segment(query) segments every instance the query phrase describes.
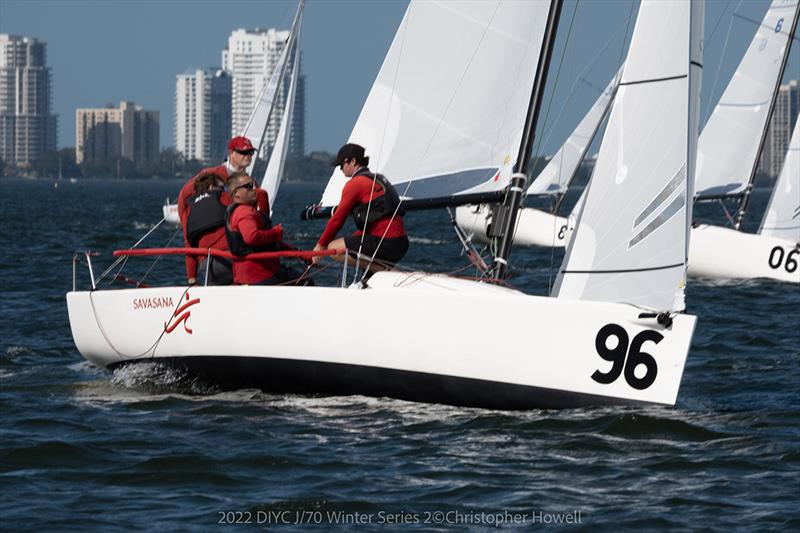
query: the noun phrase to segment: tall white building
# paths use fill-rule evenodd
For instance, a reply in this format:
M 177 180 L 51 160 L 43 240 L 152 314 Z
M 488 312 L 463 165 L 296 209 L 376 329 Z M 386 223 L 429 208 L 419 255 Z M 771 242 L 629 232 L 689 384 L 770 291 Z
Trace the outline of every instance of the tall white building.
M 289 36 L 289 32 L 272 29 L 263 30 L 259 29 L 251 30 L 237 29 L 229 36 L 227 49 L 222 51 L 222 66 L 232 75 L 232 108 L 231 135 L 238 135 L 244 128 L 261 90 L 269 79 Z M 300 154 L 304 153 L 304 112 L 305 104 L 304 79 L 301 73 L 295 103 L 292 138 L 289 149 L 289 153 Z M 274 144 L 279 128 L 279 121 L 275 120 L 270 123 L 266 136 L 266 142 L 268 149 Z M 287 89 L 284 85 L 284 90 L 279 92 L 273 116 L 282 116 Z M 262 150 L 263 155 L 269 150 Z
M 187 159 L 195 159 L 209 163 L 217 163 L 225 157 L 228 138 L 231 130 L 231 76 L 223 69 L 207 68 L 187 72 L 176 76 L 175 103 L 175 148 Z
M 785 84 L 780 85 L 773 112 L 758 167 L 758 171 L 776 178 L 780 173 L 784 163 L 794 125 L 800 111 L 800 86 L 797 80 L 792 80 Z
M 56 149 L 57 123 L 57 116 L 50 113 L 52 96 L 51 89 L 51 69 L 46 66 L 46 44 L 34 38 L 0 33 L 0 157 L 5 163 L 25 167 L 38 160 L 42 153 Z

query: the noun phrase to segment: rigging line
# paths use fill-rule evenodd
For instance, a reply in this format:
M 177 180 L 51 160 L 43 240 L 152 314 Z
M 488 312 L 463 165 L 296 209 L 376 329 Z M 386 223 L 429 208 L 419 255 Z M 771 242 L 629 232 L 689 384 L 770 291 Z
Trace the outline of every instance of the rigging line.
M 591 68 L 595 66 L 599 59 L 611 45 L 621 31 L 620 29 L 608 39 L 598 52 L 580 72 L 570 88 L 569 94 L 563 103 L 561 108 L 555 117 L 553 122 L 558 123 L 563 113 L 580 85 L 584 84 L 602 94 L 604 89 L 595 86 L 584 77 Z M 538 144 L 546 144 L 552 136 L 554 130 L 551 130 Z
M 729 7 L 732 0 L 728 0 L 725 7 L 720 15 L 717 20 L 714 27 L 710 33 L 707 39 L 704 39 L 706 46 L 711 42 L 716 31 L 723 18 Z
M 623 65 L 623 57 L 625 53 L 625 46 L 628 40 L 628 35 L 630 31 L 630 24 L 633 18 L 633 11 L 635 3 L 631 0 L 631 5 L 627 21 L 624 39 L 621 44 L 620 53 L 617 65 Z M 621 82 L 621 75 L 620 80 Z
M 410 22 L 412 8 L 413 4 L 409 4 L 408 11 L 408 17 L 405 23 L 398 53 L 398 58 L 394 73 L 392 80 L 392 92 L 386 110 L 383 129 L 379 145 L 378 157 L 374 164 L 374 168 L 380 169 L 382 164 L 380 157 L 383 152 L 383 147 L 387 132 L 387 126 L 388 120 L 394 100 L 399 72 L 403 57 L 403 52 L 406 39 L 407 29 Z M 367 209 L 366 216 L 368 220 L 370 210 L 375 190 L 375 178 L 373 178 L 373 185 L 367 205 Z M 367 233 L 365 223 L 365 231 L 363 231 L 359 242 L 359 247 L 357 251 L 357 257 L 361 256 L 365 237 Z M 357 279 L 360 265 L 360 261 L 356 258 L 353 280 Z M 403 196 L 407 193 L 412 181 L 410 179 L 405 189 Z M 383 240 L 383 236 L 378 244 L 374 253 L 377 253 Z M 368 272 L 371 265 L 371 260 L 365 270 L 364 277 Z M 343 273 L 343 284 L 346 284 L 346 270 Z M 397 208 L 390 219 L 393 220 L 397 212 Z M 348 255 L 346 251 L 344 261 L 348 262 Z M 388 225 L 384 233 L 384 237 L 388 229 Z
M 140 285 L 145 280 L 155 266 L 161 259 L 164 256 L 156 256 L 154 260 L 150 266 L 140 278 L 139 281 Z M 179 226 L 177 230 L 173 234 L 172 236 L 166 244 L 165 247 L 169 247 L 175 239 L 179 232 L 181 232 L 181 227 Z
M 429 139 L 425 148 L 422 153 L 412 174 L 416 175 L 430 148 L 455 98 L 458 93 L 466 75 L 476 56 L 478 51 L 488 32 L 500 6 L 500 1 L 495 6 L 491 17 L 474 49 L 470 58 L 465 67 L 459 80 L 455 87 L 445 108 L 441 118 Z M 389 229 L 389 225 L 387 225 L 373 253 L 362 277 L 362 281 L 366 276 Z M 406 196 L 413 180 L 409 179 L 399 202 L 390 218 L 390 222 L 394 220 L 402 204 L 402 198 Z M 405 31 L 404 31 L 398 63 L 398 71 L 402 53 L 403 45 L 405 41 Z M 381 147 L 385 137 L 387 128 L 384 128 L 381 143 Z M 393 82 L 393 96 L 396 83 L 397 70 Z M 361 241 L 362 245 L 365 235 L 362 235 Z M 362 247 L 360 244 L 359 249 L 359 255 Z M 372 196 L 370 196 L 370 204 L 372 200 Z
M 712 85 L 712 90 L 709 94 L 709 98 L 713 98 L 716 90 L 723 61 L 718 61 L 714 81 Z M 720 57 L 724 57 L 727 49 L 734 20 L 733 17 L 731 17 Z M 703 124 L 707 123 L 714 109 L 712 106 L 705 106 L 708 108 L 712 108 L 707 110 L 707 115 Z M 742 0 L 740 0 L 736 8 L 737 11 L 741 6 Z M 723 16 L 731 1 L 729 0 L 728 4 L 723 12 Z M 720 15 L 720 22 L 722 18 Z
M 542 129 L 546 128 L 550 112 L 555 96 L 555 87 L 557 87 L 561 71 L 568 46 L 567 45 L 569 42 L 580 0 L 577 0 L 570 23 L 565 40 L 565 45 L 561 55 L 553 84 L 553 90 L 550 95 L 544 119 L 542 123 Z M 513 243 L 513 236 L 516 235 L 522 216 L 516 216 L 512 239 Z M 539 157 L 539 150 L 543 143 L 540 141 L 535 151 L 534 159 Z
M 133 249 L 140 245 L 148 236 L 166 220 L 166 217 L 162 217 L 162 219 L 156 224 L 142 237 L 135 243 L 129 249 Z M 96 283 L 98 283 L 112 270 L 125 258 L 121 257 L 115 260 L 97 279 Z
M 555 89 L 558 85 L 561 71 L 569 42 L 580 0 L 577 0 L 575 6 L 565 40 L 565 45 L 560 58 L 555 78 L 552 85 L 553 89 L 550 96 L 544 118 L 541 124 L 541 132 L 546 129 L 550 113 L 555 96 Z M 534 160 L 540 156 L 540 152 L 543 142 L 541 139 L 544 136 L 542 135 L 534 152 Z M 515 224 L 519 225 L 519 216 Z M 517 228 L 515 225 L 515 234 Z
M 626 47 L 630 30 L 631 23 L 633 19 L 633 14 L 635 3 L 631 1 L 629 12 L 626 23 L 624 36 L 620 46 L 620 51 L 617 65 L 621 66 L 623 64 Z M 554 270 L 554 259 L 555 251 L 554 247 L 551 247 L 551 253 L 549 270 L 548 289 L 548 293 L 552 293 L 552 285 Z M 621 73 L 618 72 L 615 76 L 619 76 L 620 83 L 624 72 L 624 71 Z M 561 196 L 558 206 L 561 202 L 566 195 L 566 190 Z M 567 247 L 565 246 L 565 259 L 567 256 Z M 569 224 L 569 217 L 567 217 L 567 224 Z M 554 230 L 556 220 L 554 218 Z M 554 217 L 557 213 L 553 213 Z M 586 187 L 588 188 L 588 183 Z
M 154 356 L 154 350 L 162 339 L 166 332 L 169 321 L 164 324 L 162 331 L 155 341 L 144 351 L 138 354 L 132 355 L 127 355 L 122 353 L 114 346 L 99 319 L 93 297 L 95 291 L 90 291 L 89 296 L 92 309 L 92 313 L 96 324 L 102 336 L 110 348 L 119 356 L 127 360 L 139 358 L 152 351 L 152 356 Z M 178 299 L 178 303 L 173 311 L 170 319 L 175 316 L 175 313 L 182 304 L 185 295 L 191 287 L 187 287 Z

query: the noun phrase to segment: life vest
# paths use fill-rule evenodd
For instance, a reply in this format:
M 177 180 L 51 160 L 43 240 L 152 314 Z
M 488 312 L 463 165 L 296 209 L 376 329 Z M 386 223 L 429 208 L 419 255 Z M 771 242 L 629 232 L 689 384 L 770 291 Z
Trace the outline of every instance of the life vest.
M 235 203 L 228 206 L 225 221 L 225 231 L 228 243 L 229 251 L 235 255 L 242 256 L 257 252 L 278 251 L 278 243 L 271 243 L 255 246 L 246 244 L 240 232 L 232 229 L 230 225 L 231 217 L 236 208 L 245 204 L 237 204 Z M 258 211 L 258 215 L 262 217 L 263 229 L 270 229 L 272 226 L 270 217 L 268 213 Z
M 220 198 L 222 190 L 216 190 L 208 193 L 201 194 L 190 199 L 189 204 L 189 213 L 187 218 L 186 229 L 187 236 L 190 246 L 196 247 L 201 237 L 209 231 L 224 226 L 226 218 L 226 206 L 221 203 Z
M 363 169 L 356 172 L 353 177 L 364 176 L 378 182 L 384 190 L 384 194 L 377 198 L 373 197 L 371 203 L 363 203 L 356 206 L 352 209 L 352 213 L 355 224 L 359 230 L 364 231 L 367 226 L 383 218 L 394 216 L 403 216 L 405 212 L 401 206 L 400 198 L 395 189 L 385 176 L 378 174 L 374 174 L 367 169 Z

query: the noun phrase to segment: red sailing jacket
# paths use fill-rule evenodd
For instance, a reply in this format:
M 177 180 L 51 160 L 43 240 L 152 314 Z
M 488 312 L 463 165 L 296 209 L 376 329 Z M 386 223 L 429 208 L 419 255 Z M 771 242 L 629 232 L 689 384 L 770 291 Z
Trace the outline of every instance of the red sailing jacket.
M 379 182 L 375 182 L 370 177 L 362 175 L 355 175 L 344 185 L 340 201 L 318 242 L 322 246 L 327 246 L 334 239 L 345 223 L 347 217 L 357 205 L 369 203 L 373 199 L 381 196 L 385 193 Z M 377 220 L 367 226 L 366 233 L 379 238 L 385 235 L 386 239 L 406 236 L 402 215 L 394 217 L 385 217 Z M 353 235 L 360 235 L 362 231 L 356 231 Z
M 282 231 L 281 226 L 265 229 L 263 219 L 256 209 L 246 204 L 235 209 L 230 217 L 230 229 L 240 233 L 245 243 L 250 246 L 256 246 L 273 243 L 281 243 Z M 280 268 L 280 260 L 275 259 L 242 260 L 233 262 L 233 268 L 234 284 L 251 284 L 261 282 L 274 276 Z
M 191 200 L 195 193 L 195 181 L 199 176 L 209 173 L 214 173 L 226 182 L 229 176 L 229 170 L 225 163 L 214 167 L 208 167 L 203 169 L 185 183 L 178 196 L 177 204 L 179 217 L 184 233 L 184 246 L 191 247 L 186 232 L 186 226 Z M 227 241 L 224 236 L 224 228 L 221 228 L 221 239 L 204 236 L 200 239 L 198 247 L 204 248 L 208 247 L 221 250 L 228 250 Z M 260 211 L 269 212 L 269 201 L 267 193 L 260 187 L 257 191 L 257 206 Z M 187 278 L 197 278 L 197 258 L 192 256 L 185 256 Z M 226 206 L 230 205 L 231 199 L 227 192 L 223 192 L 220 197 L 220 202 Z M 214 230 L 211 235 L 216 235 L 218 230 Z

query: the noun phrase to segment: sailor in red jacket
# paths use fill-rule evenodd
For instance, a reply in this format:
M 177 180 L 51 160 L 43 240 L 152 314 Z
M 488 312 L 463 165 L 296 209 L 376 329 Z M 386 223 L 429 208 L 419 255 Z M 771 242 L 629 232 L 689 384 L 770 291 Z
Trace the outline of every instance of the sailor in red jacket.
M 225 230 L 230 252 L 238 256 L 244 256 L 254 253 L 295 249 L 282 241 L 283 230 L 280 224 L 273 226 L 269 214 L 269 209 L 262 211 L 256 209 L 256 183 L 245 173 L 235 173 L 229 177 L 227 184 L 228 191 L 233 203 L 228 206 Z M 244 259 L 233 262 L 233 278 L 235 284 L 264 285 L 274 285 L 288 283 L 300 285 L 314 285 L 311 279 L 302 277 L 302 273 L 282 266 L 278 258 Z
M 341 147 L 332 165 L 340 166 L 345 177 L 351 178 L 343 187 L 340 201 L 318 242 L 314 250 L 334 249 L 342 253 L 331 258 L 343 263 L 347 251 L 350 256 L 349 263 L 354 264 L 353 256 L 358 253 L 361 257 L 361 264 L 365 269 L 369 263 L 371 271 L 383 270 L 400 260 L 407 253 L 409 242 L 403 224 L 403 212 L 398 194 L 388 180 L 383 176 L 369 171 L 369 157 L 365 156 L 365 149 L 360 145 L 349 143 Z M 347 216 L 352 214 L 358 231 L 352 235 L 342 238 L 334 239 L 345 223 Z M 321 257 L 314 257 L 314 263 L 318 262 Z M 376 261 L 369 262 L 374 257 Z
M 196 175 L 186 182 L 179 194 L 177 202 L 180 221 L 184 231 L 184 241 L 186 248 L 191 246 L 189 237 L 187 233 L 187 221 L 192 198 L 195 194 L 195 182 L 198 177 L 208 174 L 214 174 L 218 176 L 225 182 L 232 173 L 244 171 L 249 166 L 256 151 L 248 137 L 239 136 L 231 138 L 228 144 L 228 157 L 226 161 L 215 167 L 204 168 Z M 186 269 L 188 283 L 193 285 L 196 281 L 198 259 L 193 256 L 186 256 Z M 268 211 L 268 200 L 266 191 L 259 188 L 257 192 L 257 206 L 260 211 Z M 219 200 L 226 206 L 230 205 L 231 199 L 227 192 L 223 192 Z

